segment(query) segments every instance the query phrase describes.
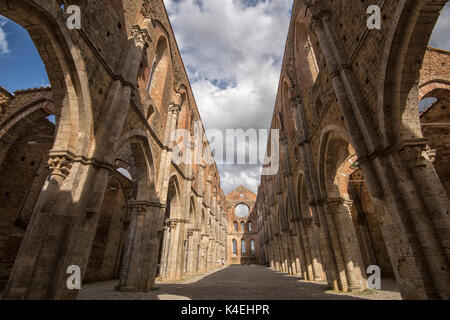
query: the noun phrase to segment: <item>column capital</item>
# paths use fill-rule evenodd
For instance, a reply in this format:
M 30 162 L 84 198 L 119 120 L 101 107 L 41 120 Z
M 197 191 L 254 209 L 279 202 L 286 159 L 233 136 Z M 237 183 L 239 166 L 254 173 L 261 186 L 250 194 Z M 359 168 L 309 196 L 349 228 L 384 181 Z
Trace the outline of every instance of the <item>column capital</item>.
M 152 40 L 147 30 L 148 29 L 142 29 L 139 25 L 135 25 L 131 27 L 131 37 L 133 37 L 134 38 L 136 42 L 140 43 L 145 47 L 143 48 L 147 48 L 152 41 Z
M 67 177 L 73 164 L 73 158 L 67 154 L 63 154 L 65 155 L 50 155 L 48 162 L 48 165 L 51 171 L 51 175 L 56 175 L 65 178 Z
M 343 204 L 344 203 L 344 199 L 342 198 L 328 198 L 326 202 L 331 212 L 328 213 L 333 213 L 337 211 Z
M 168 107 L 169 112 L 170 112 L 177 115 L 178 116 L 181 111 L 181 105 L 177 104 L 173 102 L 170 102 L 169 105 L 169 109 Z
M 422 166 L 426 166 L 427 154 L 429 149 L 427 144 L 428 140 L 426 139 L 412 139 L 408 140 L 404 140 L 399 143 L 398 149 L 401 157 L 407 166 L 411 169 Z

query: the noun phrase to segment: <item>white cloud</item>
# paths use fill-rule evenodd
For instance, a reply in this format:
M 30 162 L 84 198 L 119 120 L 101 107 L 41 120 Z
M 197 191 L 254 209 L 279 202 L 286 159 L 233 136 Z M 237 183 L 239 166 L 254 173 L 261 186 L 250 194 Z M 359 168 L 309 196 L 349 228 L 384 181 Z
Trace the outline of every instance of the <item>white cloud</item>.
M 7 23 L 7 19 L 1 16 L 0 17 L 0 53 L 1 55 L 10 53 L 9 46 L 7 39 L 6 34 L 2 27 Z
M 232 0 L 164 0 L 186 66 L 188 70 L 194 94 L 206 129 L 265 129 L 269 127 L 273 111 L 277 91 L 283 53 L 290 20 L 290 10 L 292 6 L 292 0 L 268 0 L 264 1 Z M 222 178 L 222 185 L 225 192 L 229 192 L 241 184 L 256 192 L 259 181 L 259 166 L 249 165 L 219 166 Z

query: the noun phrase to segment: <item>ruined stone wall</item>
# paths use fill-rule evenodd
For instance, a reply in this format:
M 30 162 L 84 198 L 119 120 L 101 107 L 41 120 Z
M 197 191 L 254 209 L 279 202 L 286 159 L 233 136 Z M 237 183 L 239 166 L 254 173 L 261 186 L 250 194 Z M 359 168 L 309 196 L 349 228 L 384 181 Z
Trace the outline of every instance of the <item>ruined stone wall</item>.
M 437 49 L 426 49 L 433 28 L 446 1 L 363 1 L 350 3 L 346 1 L 294 1 L 271 129 L 280 129 L 280 171 L 275 175 L 262 177 L 258 192 L 257 207 L 261 214 L 262 255 L 268 265 L 280 271 L 303 276 L 307 280 L 326 280 L 334 290 L 354 291 L 367 289 L 365 270 L 368 264 L 377 263 L 381 268 L 382 277 L 395 276 L 404 298 L 448 298 L 449 287 L 441 282 L 448 281 L 448 274 L 439 271 L 447 268 L 449 253 L 444 244 L 449 241 L 447 212 L 450 204 L 446 192 L 446 167 L 447 133 L 442 122 L 439 129 L 424 125 L 424 121 L 445 122 L 445 92 L 448 88 L 448 64 L 446 53 Z M 381 30 L 368 30 L 368 5 L 381 5 Z M 438 97 L 436 104 L 420 117 L 418 103 L 424 97 Z M 429 149 L 437 139 L 442 143 L 436 156 Z M 426 120 L 427 112 L 439 114 L 432 120 Z M 354 193 L 356 183 L 363 187 Z
M 78 292 L 68 290 L 66 285 L 67 265 L 79 265 L 86 282 L 120 277 L 120 290 L 147 290 L 154 285 L 158 263 L 166 272 L 165 280 L 177 280 L 184 276 L 218 268 L 217 259 L 226 257 L 226 237 L 225 198 L 220 186 L 220 176 L 214 161 L 203 160 L 203 154 L 212 159 L 210 152 L 202 153 L 194 165 L 171 161 L 175 145 L 171 138 L 176 129 L 186 129 L 194 136 L 193 122 L 201 120 L 166 10 L 162 0 L 64 1 L 12 1 L 2 0 L 0 4 L 0 14 L 26 27 L 46 67 L 52 89 L 28 90 L 17 93 L 4 111 L 5 101 L 13 97 L 1 91 L 2 112 L 0 116 L 0 135 L 2 146 L 0 164 L 8 156 L 3 147 L 8 137 L 15 141 L 14 129 L 29 121 L 37 123 L 51 114 L 55 116 L 56 132 L 53 145 L 45 160 L 50 170 L 47 178 L 51 188 L 43 189 L 40 197 L 26 203 L 33 216 L 33 231 L 21 244 L 29 254 L 16 256 L 15 262 L 18 267 L 11 276 L 4 294 L 11 298 L 75 298 Z M 68 30 L 66 7 L 75 4 L 81 7 L 81 29 Z M 110 180 L 117 176 L 117 169 L 123 170 L 132 180 L 120 185 L 124 195 L 112 198 Z M 203 129 L 200 125 L 200 143 L 192 152 L 201 147 L 208 148 Z M 186 154 L 193 145 L 189 137 L 182 137 Z M 32 273 L 21 269 L 25 264 L 37 267 Z M 157 262 L 160 247 L 166 260 Z M 24 180 L 19 187 L 25 190 L 30 183 Z M 44 259 L 49 267 L 44 270 L 39 267 Z M 47 237 L 51 237 L 55 245 L 51 247 Z M 167 217 L 169 202 L 174 204 Z M 150 270 L 143 275 L 141 269 Z
M 256 195 L 245 187 L 241 186 L 229 193 L 226 197 L 227 206 L 228 210 L 226 214 L 228 225 L 227 247 L 229 264 L 239 264 L 243 265 L 258 264 L 260 263 L 260 253 L 258 231 L 258 218 L 254 208 L 256 200 Z M 244 217 L 239 217 L 236 213 L 236 207 L 242 204 L 246 205 L 249 209 L 248 214 Z M 236 255 L 233 251 L 233 240 L 236 241 Z M 245 241 L 245 253 L 242 249 L 242 241 Z M 252 252 L 251 244 L 253 240 L 254 246 L 254 251 Z M 237 225 L 237 231 L 235 227 L 235 222 Z

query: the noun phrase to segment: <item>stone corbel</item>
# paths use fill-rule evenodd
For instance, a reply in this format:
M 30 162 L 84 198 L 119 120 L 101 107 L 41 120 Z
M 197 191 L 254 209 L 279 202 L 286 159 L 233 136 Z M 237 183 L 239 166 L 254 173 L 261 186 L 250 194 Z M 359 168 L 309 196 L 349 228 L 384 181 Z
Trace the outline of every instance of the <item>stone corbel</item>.
M 170 113 L 175 114 L 178 116 L 180 114 L 181 110 L 181 105 L 179 104 L 173 103 L 175 102 L 171 102 L 169 103 L 169 107 L 168 109 Z
M 152 42 L 151 38 L 147 30 L 146 29 L 142 29 L 139 25 L 135 25 L 131 27 L 131 35 L 135 40 L 137 42 L 142 44 L 144 48 L 148 48 L 150 43 Z
M 429 146 L 427 146 L 427 150 L 428 156 L 431 162 L 434 163 L 436 159 L 436 151 L 438 150 L 434 149 L 430 149 Z
M 426 166 L 426 161 L 428 156 L 428 152 L 429 148 L 427 144 L 427 139 L 410 139 L 412 140 L 401 141 L 399 148 L 399 152 L 401 157 L 409 169 L 413 169 L 417 167 Z
M 68 175 L 70 172 L 71 167 L 72 169 L 73 159 L 68 155 L 52 155 L 49 157 L 48 164 L 49 168 L 51 171 L 51 175 L 61 176 L 65 179 Z
M 350 213 L 353 205 L 353 201 L 351 200 L 346 200 L 344 199 L 343 201 L 343 205 L 348 208 L 348 209 Z
M 340 208 L 343 204 L 343 199 L 341 198 L 331 198 L 327 200 L 328 211 L 329 214 L 334 214 L 338 212 Z
M 146 213 L 149 205 L 145 202 L 137 201 L 133 203 L 136 209 L 138 216 L 145 216 Z

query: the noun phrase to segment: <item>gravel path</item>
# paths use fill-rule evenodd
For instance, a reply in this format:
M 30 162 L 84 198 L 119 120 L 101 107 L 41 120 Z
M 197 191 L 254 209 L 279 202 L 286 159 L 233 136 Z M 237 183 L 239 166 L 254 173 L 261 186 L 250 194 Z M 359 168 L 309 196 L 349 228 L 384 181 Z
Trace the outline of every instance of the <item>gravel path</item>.
M 289 276 L 261 266 L 231 266 L 220 270 L 174 283 L 157 283 L 157 288 L 147 293 L 123 293 L 113 290 L 118 281 L 109 281 L 84 285 L 77 299 L 84 300 L 92 299 L 123 300 L 231 300 L 344 300 L 360 299 L 383 300 L 397 300 L 401 299 L 400 293 L 396 292 L 395 283 L 391 281 L 382 282 L 389 290 L 351 294 L 344 294 L 327 291 L 327 283 L 315 283 L 303 281 L 298 277 Z

